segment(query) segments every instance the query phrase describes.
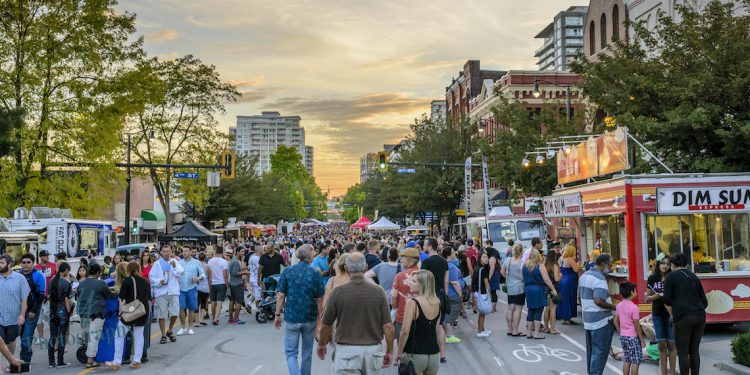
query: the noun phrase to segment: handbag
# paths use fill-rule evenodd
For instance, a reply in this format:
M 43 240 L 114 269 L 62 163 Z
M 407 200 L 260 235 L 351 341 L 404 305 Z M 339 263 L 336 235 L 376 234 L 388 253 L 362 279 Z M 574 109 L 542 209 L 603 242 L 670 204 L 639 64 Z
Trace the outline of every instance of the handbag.
M 121 317 L 124 322 L 129 323 L 139 318 L 143 317 L 146 313 L 145 307 L 142 302 L 137 299 L 137 287 L 135 281 L 135 277 L 132 277 L 135 298 L 134 301 L 123 305 L 121 313 Z
M 480 314 L 485 315 L 490 314 L 492 310 L 492 306 L 490 297 L 488 293 L 481 294 L 482 279 L 481 276 L 482 269 L 480 268 L 478 277 L 478 281 L 477 292 L 475 292 L 476 303 L 477 305 L 477 309 Z
M 416 371 L 412 360 L 407 361 L 409 362 L 404 363 L 403 361 L 398 367 L 398 375 L 416 375 Z M 414 335 L 416 330 L 416 320 L 412 321 Z M 414 346 L 416 340 L 412 340 L 412 352 L 414 352 Z M 416 300 L 414 300 L 417 304 Z

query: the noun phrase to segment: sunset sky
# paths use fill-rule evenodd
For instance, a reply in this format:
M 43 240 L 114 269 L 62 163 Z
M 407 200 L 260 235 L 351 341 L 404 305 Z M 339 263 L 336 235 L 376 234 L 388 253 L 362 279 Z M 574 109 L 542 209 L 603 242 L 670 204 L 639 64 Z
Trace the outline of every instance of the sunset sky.
M 289 1 L 285 0 L 120 0 L 119 8 L 136 13 L 138 33 L 144 35 L 148 54 L 166 59 L 191 54 L 216 67 L 223 79 L 236 85 L 243 96 L 238 102 L 227 106 L 227 113 L 218 118 L 222 131 L 234 125 L 236 115 L 253 115 L 272 110 L 288 115 L 299 115 L 306 130 L 306 143 L 315 147 L 314 174 L 324 192 L 330 187 L 332 196 L 342 195 L 347 187 L 359 181 L 359 157 L 382 148 L 383 143 L 396 143 L 405 136 L 413 119 L 429 111 L 430 100 L 444 98 L 445 87 L 468 59 L 480 59 L 484 69 L 536 69 L 534 52 L 542 42 L 533 38 L 559 12 L 572 5 L 587 5 L 587 1 L 553 0 L 408 0 L 404 1 L 316 0 Z

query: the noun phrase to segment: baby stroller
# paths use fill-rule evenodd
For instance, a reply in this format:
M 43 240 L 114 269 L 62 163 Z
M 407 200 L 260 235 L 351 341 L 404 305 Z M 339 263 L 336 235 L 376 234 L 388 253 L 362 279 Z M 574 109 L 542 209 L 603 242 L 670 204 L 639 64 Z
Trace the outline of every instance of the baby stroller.
M 275 315 L 277 298 L 276 294 L 276 290 L 281 276 L 277 274 L 268 277 L 263 280 L 266 287 L 265 291 L 262 292 L 262 298 L 255 316 L 257 322 L 261 324 L 265 323 L 270 320 L 275 320 Z

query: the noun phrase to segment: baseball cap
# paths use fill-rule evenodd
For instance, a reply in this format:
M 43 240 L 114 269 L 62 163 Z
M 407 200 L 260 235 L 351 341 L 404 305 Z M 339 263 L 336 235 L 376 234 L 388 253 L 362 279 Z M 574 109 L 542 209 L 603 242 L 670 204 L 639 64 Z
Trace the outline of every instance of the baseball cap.
M 48 251 L 46 250 L 40 250 L 38 256 L 39 254 L 39 257 L 49 256 L 50 255 Z
M 416 248 L 412 247 L 407 247 L 401 252 L 401 256 L 404 257 L 419 258 L 420 256 L 419 252 Z
M 469 239 L 467 242 L 468 245 L 471 246 L 475 243 L 474 242 L 472 239 Z
M 413 240 L 408 242 L 407 241 L 406 247 L 409 248 L 415 248 L 417 244 L 417 242 Z

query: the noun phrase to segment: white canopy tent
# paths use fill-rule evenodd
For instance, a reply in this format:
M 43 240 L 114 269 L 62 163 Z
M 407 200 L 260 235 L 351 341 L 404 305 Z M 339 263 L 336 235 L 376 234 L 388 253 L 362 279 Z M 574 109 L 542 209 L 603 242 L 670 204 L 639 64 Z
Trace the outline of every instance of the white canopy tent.
M 392 222 L 386 217 L 380 217 L 377 221 L 369 225 L 366 229 L 376 231 L 399 230 L 400 226 Z

